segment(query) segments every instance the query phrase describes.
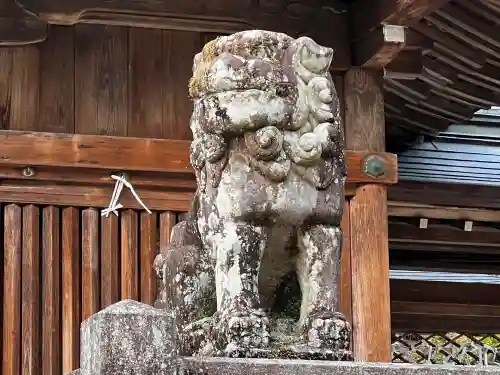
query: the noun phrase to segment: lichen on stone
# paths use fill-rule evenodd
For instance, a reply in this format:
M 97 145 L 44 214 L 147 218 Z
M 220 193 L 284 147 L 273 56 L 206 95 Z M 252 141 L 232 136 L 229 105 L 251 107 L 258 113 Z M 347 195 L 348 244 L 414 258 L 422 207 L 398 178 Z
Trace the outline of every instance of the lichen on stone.
M 183 354 L 216 356 L 321 359 L 349 359 L 350 325 L 338 311 L 338 280 L 342 233 L 339 228 L 344 202 L 345 165 L 343 154 L 337 94 L 328 70 L 334 52 L 305 37 L 294 39 L 284 34 L 260 30 L 252 30 L 218 38 L 208 43 L 195 58 L 189 92 L 194 101 L 194 109 L 190 124 L 193 135 L 191 162 L 195 170 L 198 186 L 190 219 L 174 227 L 175 240 L 157 258 L 154 266 L 164 281 L 160 304 L 177 316 Z M 296 278 L 290 285 L 289 274 Z

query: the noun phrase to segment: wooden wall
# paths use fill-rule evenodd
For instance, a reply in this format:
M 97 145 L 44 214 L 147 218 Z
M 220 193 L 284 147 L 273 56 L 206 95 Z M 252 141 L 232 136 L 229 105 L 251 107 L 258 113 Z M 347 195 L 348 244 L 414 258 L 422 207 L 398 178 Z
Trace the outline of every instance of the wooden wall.
M 122 299 L 132 299 L 152 304 L 156 298 L 157 288 L 157 279 L 152 266 L 159 247 L 168 245 L 171 230 L 177 219 L 177 214 L 170 212 L 155 212 L 151 215 L 144 211 L 122 210 L 118 216 L 101 217 L 99 208 L 64 207 L 35 205 L 1 204 L 0 209 L 0 221 L 3 226 L 3 255 L 2 259 L 3 283 L 3 305 L 0 311 L 0 323 L 2 335 L 0 355 L 3 375 L 36 374 L 60 375 L 79 367 L 80 323 L 96 312 Z
M 191 112 L 191 104 L 188 98 L 188 81 L 191 75 L 193 55 L 200 51 L 205 41 L 214 36 L 192 32 L 91 25 L 78 25 L 74 27 L 56 26 L 50 28 L 48 40 L 38 45 L 0 48 L 0 129 L 27 130 L 49 132 L 179 139 L 190 139 L 189 120 Z
M 0 196 L 0 234 L 3 246 L 0 258 L 0 271 L 2 308 L 0 312 L 0 353 L 3 375 L 34 374 L 59 375 L 79 367 L 79 323 L 92 314 L 121 299 L 130 298 L 152 304 L 156 295 L 156 277 L 153 273 L 152 264 L 159 247 L 168 244 L 171 227 L 176 223 L 176 214 L 171 212 L 153 212 L 152 216 L 142 211 L 123 209 L 119 217 L 101 218 L 100 208 L 49 206 L 43 204 L 27 205 L 2 202 Z M 74 27 L 51 27 L 48 40 L 38 45 L 0 48 L 0 129 L 152 138 L 190 139 L 189 120 L 192 110 L 187 90 L 192 67 L 193 55 L 200 51 L 205 41 L 213 36 L 198 33 L 90 25 L 78 25 Z

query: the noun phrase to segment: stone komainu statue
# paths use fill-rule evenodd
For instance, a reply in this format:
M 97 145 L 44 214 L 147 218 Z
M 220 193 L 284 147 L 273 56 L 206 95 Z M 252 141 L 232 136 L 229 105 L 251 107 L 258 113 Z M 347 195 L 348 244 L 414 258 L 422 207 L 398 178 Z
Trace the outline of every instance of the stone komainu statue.
M 345 165 L 343 152 L 338 99 L 329 71 L 333 50 L 320 46 L 308 37 L 294 39 L 284 34 L 255 30 L 218 38 L 208 43 L 194 59 L 193 76 L 188 87 L 195 103 L 190 125 L 194 139 L 191 146 L 191 162 L 195 170 L 198 186 L 190 218 L 174 227 L 170 246 L 162 251 L 155 261 L 155 268 L 164 281 L 158 303 L 176 314 L 182 334 L 183 350 L 189 355 L 257 357 L 286 357 L 310 359 L 345 359 L 349 357 L 350 326 L 339 312 L 338 281 L 342 234 L 339 228 L 344 201 Z M 283 281 L 290 275 L 295 276 L 300 286 L 298 316 L 293 326 L 282 323 L 290 321 L 286 309 L 280 309 L 276 302 L 283 293 Z

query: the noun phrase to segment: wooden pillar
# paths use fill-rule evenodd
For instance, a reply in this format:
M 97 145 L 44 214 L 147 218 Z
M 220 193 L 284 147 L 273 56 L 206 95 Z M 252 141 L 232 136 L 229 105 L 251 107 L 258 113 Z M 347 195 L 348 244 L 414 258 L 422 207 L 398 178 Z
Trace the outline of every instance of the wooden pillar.
M 353 341 L 354 356 L 356 361 L 391 362 L 390 304 L 387 208 L 386 186 L 378 184 L 364 184 L 357 188 L 356 194 L 349 203 L 352 299 Z M 352 68 L 345 74 L 344 83 L 346 150 L 380 152 L 385 151 L 385 131 L 383 89 L 381 72 L 364 68 Z

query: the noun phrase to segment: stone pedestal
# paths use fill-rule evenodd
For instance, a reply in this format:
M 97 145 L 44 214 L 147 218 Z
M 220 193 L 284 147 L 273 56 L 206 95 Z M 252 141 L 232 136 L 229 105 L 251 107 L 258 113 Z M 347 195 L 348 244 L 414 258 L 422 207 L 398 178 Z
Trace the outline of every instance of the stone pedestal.
M 173 318 L 163 311 L 132 300 L 124 300 L 109 307 L 92 316 L 81 325 L 81 375 L 167 375 L 176 374 L 178 365 L 176 333 Z
M 497 367 L 437 365 L 422 365 L 379 363 L 318 361 L 290 360 L 244 359 L 216 358 L 196 358 L 192 357 L 180 359 L 180 375 L 227 375 L 231 374 L 246 375 L 496 375 L 500 373 Z

